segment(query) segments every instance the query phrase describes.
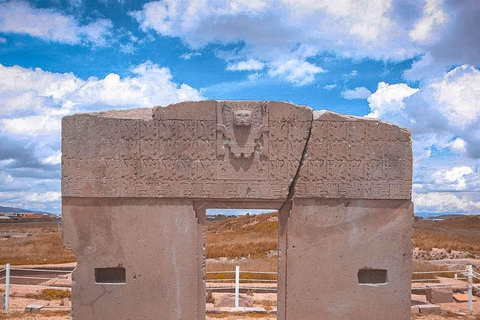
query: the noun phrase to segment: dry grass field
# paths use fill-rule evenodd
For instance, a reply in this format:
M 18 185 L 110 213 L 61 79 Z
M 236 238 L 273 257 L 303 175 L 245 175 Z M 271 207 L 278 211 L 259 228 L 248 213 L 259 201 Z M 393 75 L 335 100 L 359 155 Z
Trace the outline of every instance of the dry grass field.
M 418 247 L 425 250 L 430 250 L 433 248 L 441 248 L 449 251 L 454 250 L 461 251 L 465 251 L 476 255 L 480 255 L 480 216 L 466 216 L 462 217 L 455 217 L 446 219 L 442 221 L 419 221 L 414 224 L 414 246 Z
M 268 214 L 243 216 L 217 221 L 208 221 L 206 228 L 206 256 L 209 262 L 207 267 L 210 271 L 223 270 L 228 270 L 236 264 L 240 263 L 242 270 L 253 270 L 276 271 L 276 259 L 275 252 L 278 248 L 278 224 L 276 212 Z M 73 253 L 62 246 L 60 233 L 56 232 L 57 228 L 55 223 L 44 223 L 30 223 L 0 224 L 0 232 L 28 232 L 32 236 L 22 237 L 0 238 L 0 265 L 8 262 L 15 264 L 38 264 L 71 262 L 76 261 Z M 450 250 L 466 251 L 473 254 L 480 254 L 480 216 L 475 216 L 449 218 L 443 221 L 416 221 L 414 228 L 414 246 L 427 250 L 434 248 L 442 248 Z M 415 269 L 426 271 L 427 265 L 416 262 Z M 228 259 L 226 261 L 212 260 L 223 257 Z M 251 259 L 232 261 L 232 259 L 245 258 Z
M 242 257 L 261 258 L 266 257 L 269 252 L 274 251 L 278 249 L 278 224 L 277 213 L 272 213 L 268 214 L 243 216 L 224 220 L 217 222 L 211 222 L 206 225 L 206 259 L 223 257 L 232 258 Z
M 34 222 L 30 223 L 18 223 L 0 224 L 0 233 L 8 232 L 27 233 L 30 235 L 20 237 L 14 236 L 7 238 L 0 238 L 0 265 L 4 264 L 8 262 L 14 265 L 62 263 L 76 261 L 73 252 L 63 247 L 62 244 L 61 233 L 57 232 L 57 226 L 55 222 Z

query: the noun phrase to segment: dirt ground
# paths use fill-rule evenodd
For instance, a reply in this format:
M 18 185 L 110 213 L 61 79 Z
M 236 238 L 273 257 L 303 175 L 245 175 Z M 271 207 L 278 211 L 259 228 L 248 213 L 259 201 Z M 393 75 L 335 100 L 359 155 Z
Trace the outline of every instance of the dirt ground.
M 71 319 L 70 315 L 62 315 L 54 313 L 50 314 L 26 315 L 24 314 L 20 315 L 11 315 L 10 317 L 0 314 L 0 319 L 17 320 L 69 320 Z M 224 315 L 220 315 L 217 317 L 213 317 L 207 316 L 206 320 L 214 320 L 218 319 L 229 320 L 257 320 L 262 319 L 267 320 L 277 319 L 273 317 L 264 317 L 260 318 L 256 317 L 247 317 L 243 316 L 225 317 Z M 470 319 L 465 317 L 454 317 L 450 316 L 446 317 L 440 316 L 435 316 L 431 315 L 431 316 L 416 317 L 412 317 L 412 320 L 442 320 L 449 319 L 447 320 L 462 319 Z M 474 319 L 476 318 L 469 318 Z

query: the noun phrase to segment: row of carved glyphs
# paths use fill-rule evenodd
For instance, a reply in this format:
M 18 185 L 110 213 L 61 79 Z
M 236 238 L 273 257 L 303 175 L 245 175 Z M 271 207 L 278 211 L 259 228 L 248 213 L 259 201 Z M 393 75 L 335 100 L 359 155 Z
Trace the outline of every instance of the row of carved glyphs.
M 64 139 L 62 143 L 62 152 L 64 159 L 94 159 L 98 158 L 111 159 L 186 159 L 215 159 L 215 141 L 211 140 L 157 140 L 150 139 L 134 140 L 112 139 L 99 139 L 95 141 L 91 141 L 76 139 Z
M 167 160 L 145 159 L 125 159 L 121 160 L 111 159 L 100 160 L 96 159 L 89 160 L 67 159 L 63 162 L 63 178 L 92 179 L 109 179 L 154 180 L 158 179 L 171 180 L 213 180 L 217 179 L 289 181 L 296 173 L 299 161 L 278 160 L 254 162 L 251 167 L 246 169 L 238 168 L 236 173 L 230 171 L 233 163 L 219 160 Z M 304 181 L 333 181 L 342 180 L 349 181 L 372 180 L 409 180 L 412 172 L 411 162 L 406 161 L 357 161 L 335 160 L 316 160 L 305 162 L 300 173 L 300 178 Z
M 182 190 L 196 182 L 194 190 L 199 188 L 200 180 L 210 181 L 216 179 L 251 180 L 247 184 L 255 184 L 262 180 L 273 180 L 288 184 L 295 174 L 303 152 L 310 122 L 269 121 L 270 130 L 266 135 L 269 145 L 267 158 L 247 165 L 235 166 L 234 162 L 216 160 L 215 121 L 151 121 L 104 119 L 98 122 L 90 118 L 86 122 L 78 121 L 73 125 L 64 123 L 63 155 L 64 159 L 63 177 L 67 190 L 90 190 L 91 186 L 100 186 L 109 194 L 121 184 L 125 190 L 162 180 L 161 185 L 168 183 L 172 186 L 181 182 L 185 184 Z M 411 146 L 408 134 L 395 127 L 376 122 L 325 122 L 315 121 L 305 164 L 301 171 L 299 190 L 306 185 L 305 194 L 310 195 L 336 197 L 363 193 L 363 197 L 405 197 L 409 190 L 411 175 Z M 393 141 L 393 136 L 400 134 L 400 141 Z M 324 190 L 325 183 L 337 183 Z M 73 183 L 84 187 L 70 188 Z M 369 132 L 369 126 L 375 126 L 373 133 Z M 172 189 L 173 194 L 178 195 L 178 190 Z M 112 186 L 104 186 L 108 181 Z M 399 188 L 394 190 L 395 182 Z M 339 186 L 337 181 L 344 181 Z M 242 182 L 231 182 L 235 185 Z
M 137 158 L 148 159 L 215 159 L 215 140 L 173 140 L 169 141 L 159 140 L 140 140 L 100 139 L 96 141 L 89 141 L 77 139 L 64 139 L 62 146 L 64 159 L 91 159 L 95 158 L 116 159 L 133 159 Z M 390 160 L 395 161 L 412 159 L 410 142 L 385 142 L 381 141 L 367 142 L 327 141 L 315 141 L 310 141 L 307 153 L 308 159 L 322 160 L 326 159 L 333 160 Z M 273 160 L 300 160 L 304 149 L 305 141 L 270 140 L 268 159 Z
M 92 180 L 64 179 L 62 186 L 62 193 L 66 196 L 131 197 L 162 197 L 223 198 L 253 198 L 278 199 L 287 197 L 290 183 L 285 182 L 255 181 L 227 181 L 223 180 L 209 181 L 167 181 L 163 180 L 153 181 L 139 181 L 122 179 Z M 378 199 L 408 199 L 411 195 L 411 186 L 409 182 L 401 181 L 380 182 L 376 181 L 327 181 L 323 182 L 298 182 L 295 187 L 295 196 L 301 198 L 317 197 L 328 198 L 355 198 Z
M 290 184 L 285 182 L 253 181 L 234 181 L 236 182 L 222 180 L 210 181 L 168 181 L 163 180 L 151 181 L 144 181 L 120 179 L 94 180 L 65 179 L 62 183 L 62 194 L 66 196 L 70 196 L 74 197 L 79 196 L 86 197 L 90 196 L 103 197 L 167 197 L 220 198 L 248 198 L 281 199 L 287 196 Z
M 313 182 L 305 182 L 299 181 L 295 187 L 295 196 L 302 198 L 316 197 L 329 198 L 355 198 L 378 199 L 407 199 L 411 197 L 411 183 L 408 181 L 335 181 Z
M 206 120 L 153 120 L 147 121 L 143 120 L 121 119 L 115 119 L 96 117 L 86 117 L 84 118 L 68 118 L 64 119 L 62 129 L 65 136 L 78 138 L 86 140 L 103 138 L 106 139 L 121 139 L 128 140 L 149 139 L 172 140 L 215 140 L 216 126 L 216 121 Z
M 358 121 L 314 121 L 312 131 L 312 140 L 329 141 L 382 141 L 405 142 L 411 141 L 410 135 L 408 131 L 404 130 L 399 127 L 378 121 L 362 120 Z
M 215 140 L 216 130 L 216 122 L 205 120 L 176 120 L 150 121 L 89 117 L 80 119 L 70 118 L 64 119 L 63 126 L 64 136 L 84 140 L 99 139 L 135 139 L 186 140 Z M 398 127 L 375 121 L 313 121 L 312 140 L 331 141 L 386 141 L 409 142 L 410 138 L 408 133 Z M 269 128 L 270 140 L 305 140 L 312 122 L 288 121 L 269 121 Z

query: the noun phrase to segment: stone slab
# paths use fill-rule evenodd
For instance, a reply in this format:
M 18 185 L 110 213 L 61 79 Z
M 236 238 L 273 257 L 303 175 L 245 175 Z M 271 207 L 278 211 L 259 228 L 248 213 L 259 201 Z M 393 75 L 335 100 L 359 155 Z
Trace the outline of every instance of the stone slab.
M 70 197 L 134 197 L 240 199 L 286 199 L 291 184 L 300 165 L 300 160 L 305 152 L 305 160 L 296 187 L 296 197 L 313 198 L 411 199 L 412 164 L 411 137 L 408 131 L 397 126 L 376 120 L 340 115 L 326 111 L 314 117 L 311 108 L 280 102 L 266 101 L 203 101 L 182 103 L 149 111 L 144 109 L 83 114 L 65 117 L 62 122 L 62 195 Z M 237 122 L 236 115 L 241 113 L 247 116 L 247 123 Z
M 274 307 L 266 312 L 269 314 L 276 315 L 277 313 L 277 307 Z
M 260 307 L 221 307 L 220 308 L 219 307 L 220 313 L 267 313 L 265 309 L 266 308 Z
M 420 312 L 420 314 L 429 315 L 437 315 L 442 313 L 442 310 L 440 306 L 431 304 L 426 304 L 428 305 L 418 305 L 417 307 L 419 308 Z
M 31 312 L 36 313 L 40 312 L 41 309 L 44 308 L 44 305 L 42 305 L 30 304 L 26 306 L 24 310 L 26 314 Z
M 428 289 L 426 292 L 426 297 L 427 301 L 434 304 L 441 303 L 448 303 L 453 302 L 453 291 L 450 289 Z
M 416 294 L 412 293 L 411 298 L 411 302 L 412 306 L 423 304 L 427 304 L 429 303 L 426 298 L 425 294 Z
M 218 295 L 216 299 L 215 300 L 214 306 L 217 307 L 234 307 L 235 305 L 235 294 L 221 294 L 223 295 Z M 240 294 L 239 297 L 239 307 L 253 307 L 253 298 L 250 296 L 244 294 Z
M 411 314 L 417 315 L 415 314 L 420 314 L 420 308 L 419 310 L 418 306 L 411 306 Z
M 267 313 L 266 309 L 262 307 L 237 307 L 239 308 L 231 307 L 207 307 L 206 309 L 206 313 L 209 314 L 215 314 L 232 313 L 236 314 L 241 313 Z
M 62 298 L 60 304 L 62 306 L 71 306 L 71 304 L 69 298 Z

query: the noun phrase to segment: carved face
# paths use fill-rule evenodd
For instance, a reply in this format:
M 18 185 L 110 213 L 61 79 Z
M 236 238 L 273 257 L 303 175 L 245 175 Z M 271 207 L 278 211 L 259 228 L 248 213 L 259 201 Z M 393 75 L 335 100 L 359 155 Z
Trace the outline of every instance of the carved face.
M 252 111 L 250 110 L 235 110 L 233 111 L 234 117 L 234 124 L 237 126 L 250 126 L 252 122 Z

